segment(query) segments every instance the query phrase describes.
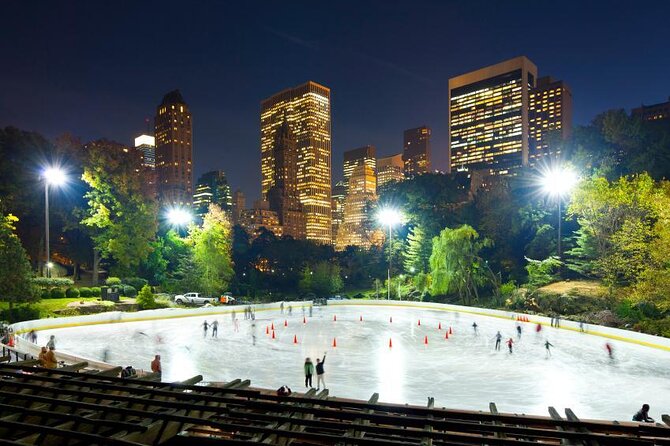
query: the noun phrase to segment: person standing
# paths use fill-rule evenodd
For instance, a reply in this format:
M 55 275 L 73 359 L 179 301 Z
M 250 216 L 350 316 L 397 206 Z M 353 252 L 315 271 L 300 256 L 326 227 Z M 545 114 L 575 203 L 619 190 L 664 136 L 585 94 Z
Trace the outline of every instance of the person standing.
M 280 305 L 280 311 L 282 315 L 284 312 L 284 302 L 281 302 Z
M 310 358 L 308 357 L 307 357 L 304 364 L 305 382 L 305 387 L 313 388 L 312 387 L 312 378 L 314 371 L 314 366 Z
M 51 349 L 55 350 L 55 336 L 53 335 L 51 335 L 48 342 L 47 343 L 46 347 L 48 348 L 46 349 Z
M 160 355 L 155 355 L 154 359 L 151 363 L 151 369 L 153 373 L 157 373 L 162 376 L 162 370 L 161 359 Z
M 500 350 L 502 336 L 499 330 L 495 336 L 495 350 L 498 351 Z
M 211 323 L 212 332 L 212 336 L 213 338 L 217 338 L 218 336 L 218 321 L 216 320 Z
M 208 322 L 205 320 L 202 325 L 203 327 L 203 337 L 206 337 L 207 335 L 208 330 L 209 326 Z
M 325 374 L 324 365 L 326 357 L 326 352 L 324 352 L 324 356 L 321 360 L 317 358 L 316 370 L 317 378 L 317 390 L 319 390 L 322 386 L 325 390 L 326 389 L 325 378 Z
M 510 354 L 513 353 L 513 346 L 514 342 L 512 338 L 509 338 L 507 342 L 506 343 L 508 346 L 509 352 Z
M 518 324 L 516 326 L 518 340 L 519 339 L 521 338 L 522 330 L 521 326 Z
M 472 326 L 474 331 L 474 334 L 477 335 L 477 328 L 478 326 L 476 322 L 473 322 Z

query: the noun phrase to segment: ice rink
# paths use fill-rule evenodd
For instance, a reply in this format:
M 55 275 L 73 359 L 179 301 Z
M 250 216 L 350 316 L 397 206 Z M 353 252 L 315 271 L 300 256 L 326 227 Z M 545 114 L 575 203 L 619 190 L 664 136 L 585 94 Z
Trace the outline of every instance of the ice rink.
M 573 409 L 579 417 L 629 420 L 644 402 L 651 404 L 651 416 L 657 419 L 670 410 L 670 352 L 576 332 L 545 327 L 537 334 L 533 323 L 522 323 L 522 336 L 517 338 L 515 321 L 490 317 L 420 309 L 365 306 L 342 306 L 338 307 L 314 307 L 312 318 L 305 307 L 306 320 L 303 324 L 303 309 L 295 306 L 291 316 L 275 311 L 258 312 L 254 324 L 238 309 L 239 331 L 234 330 L 231 314 L 218 315 L 218 338 L 212 338 L 211 330 L 203 337 L 203 321 L 213 321 L 213 316 L 85 326 L 39 332 L 38 344 L 45 345 L 49 335 L 55 334 L 57 349 L 100 361 L 106 353 L 108 362 L 147 370 L 154 354 L 161 354 L 165 381 L 174 381 L 200 374 L 208 381 L 229 381 L 237 378 L 250 379 L 253 386 L 275 389 L 285 384 L 295 391 L 304 391 L 303 364 L 305 357 L 318 358 L 327 353 L 325 365 L 327 386 L 332 396 L 368 399 L 374 391 L 380 393 L 380 401 L 424 405 L 429 395 L 435 397 L 435 407 L 488 410 L 488 402 L 496 402 L 499 411 L 546 415 L 548 406 Z M 495 335 L 499 329 L 504 337 L 501 351 L 494 351 Z M 614 346 L 614 358 L 610 359 L 604 347 L 607 341 Z M 515 341 L 513 354 L 509 353 L 504 341 L 511 337 Z M 549 357 L 543 345 L 547 339 L 554 346 Z M 266 326 L 275 326 L 275 339 L 266 334 Z M 446 340 L 445 332 L 451 325 L 454 333 Z M 478 323 L 478 335 L 473 332 L 472 323 Z

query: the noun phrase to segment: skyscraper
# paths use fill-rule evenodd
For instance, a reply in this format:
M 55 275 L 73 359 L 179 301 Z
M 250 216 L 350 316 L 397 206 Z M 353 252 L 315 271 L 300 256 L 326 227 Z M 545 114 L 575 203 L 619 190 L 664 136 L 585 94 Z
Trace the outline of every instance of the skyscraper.
M 416 128 L 405 130 L 403 137 L 403 152 L 402 157 L 404 164 L 404 173 L 406 177 L 410 178 L 414 176 L 429 172 L 431 167 L 431 149 L 430 145 L 431 129 L 425 125 Z
M 224 172 L 220 170 L 206 172 L 197 180 L 193 201 L 194 212 L 201 220 L 208 211 L 210 204 L 216 204 L 230 215 L 232 208 L 232 199 L 231 190 Z
M 297 188 L 297 166 L 298 154 L 296 141 L 286 118 L 275 134 L 275 143 L 273 149 L 273 156 L 275 165 L 273 186 L 269 189 L 267 196 L 270 210 L 276 212 L 280 223 L 283 228 L 283 235 L 290 236 L 296 239 L 302 239 L 306 238 L 305 229 L 305 218 L 302 205 L 298 197 Z
M 362 165 L 365 165 L 371 168 L 373 172 L 376 172 L 376 151 L 374 146 L 370 145 L 368 145 L 354 149 L 344 152 L 343 172 L 345 187 L 348 189 L 349 180 L 355 168 Z
M 369 226 L 370 220 L 368 213 L 369 208 L 368 203 L 376 200 L 376 175 L 373 169 L 364 163 L 355 167 L 349 180 L 349 188 L 344 202 L 343 215 L 343 222 L 338 232 L 336 243 L 336 249 L 341 250 L 349 246 L 357 246 L 369 248 L 373 242 L 373 236 L 374 230 Z
M 377 190 L 379 191 L 385 184 L 393 182 L 399 182 L 404 180 L 404 163 L 402 158 L 402 154 L 399 154 L 377 159 Z
M 246 202 L 244 194 L 239 188 L 233 193 L 232 204 L 232 223 L 235 225 L 240 223 L 241 213 L 245 210 L 246 206 Z
M 537 78 L 537 87 L 531 90 L 530 96 L 529 128 L 530 133 L 529 164 L 533 165 L 543 157 L 557 156 L 560 152 L 561 142 L 570 136 L 572 128 L 572 94 L 568 86 L 562 80 L 555 80 L 548 76 Z
M 135 149 L 141 154 L 142 160 L 142 173 L 145 189 L 148 195 L 154 199 L 157 199 L 157 177 L 155 169 L 155 137 L 144 134 L 135 138 Z
M 190 111 L 178 89 L 166 94 L 157 109 L 157 113 L 155 117 L 156 164 L 159 202 L 162 206 L 191 206 L 193 193 L 192 150 L 192 121 Z
M 537 68 L 530 60 L 522 56 L 449 79 L 449 170 L 486 170 L 490 174 L 500 175 L 510 173 L 522 166 L 528 165 L 529 153 L 529 115 L 530 91 L 534 88 L 537 75 Z
M 277 178 L 275 174 L 276 164 L 274 149 L 277 132 L 286 119 L 293 133 L 297 149 L 297 194 L 303 207 L 306 229 L 306 238 L 324 243 L 332 243 L 331 192 L 331 126 L 330 89 L 311 81 L 296 87 L 284 90 L 266 99 L 261 102 L 261 182 L 263 197 L 267 199 L 269 190 L 273 186 Z
M 332 189 L 332 229 L 333 239 L 337 240 L 339 228 L 340 228 L 343 222 L 344 212 L 344 204 L 346 196 L 346 183 L 343 181 L 338 181 Z

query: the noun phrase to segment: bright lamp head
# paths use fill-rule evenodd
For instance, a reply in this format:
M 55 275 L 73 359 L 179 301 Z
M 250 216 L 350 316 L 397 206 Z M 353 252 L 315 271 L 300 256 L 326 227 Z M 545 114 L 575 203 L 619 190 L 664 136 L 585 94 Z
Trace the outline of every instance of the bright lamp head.
M 377 215 L 377 219 L 379 223 L 385 226 L 394 226 L 402 222 L 402 216 L 400 212 L 396 209 L 392 208 L 383 208 L 379 210 Z
M 541 180 L 543 190 L 548 194 L 560 197 L 566 195 L 576 185 L 578 178 L 575 172 L 567 168 L 560 168 L 556 169 L 552 169 L 545 172 Z
M 192 216 L 190 212 L 183 208 L 173 208 L 167 211 L 167 218 L 170 223 L 174 226 L 185 226 L 189 224 L 192 220 Z
M 60 167 L 52 167 L 45 168 L 43 172 L 43 176 L 46 182 L 50 185 L 59 186 L 63 184 L 67 181 L 67 177 L 65 173 Z

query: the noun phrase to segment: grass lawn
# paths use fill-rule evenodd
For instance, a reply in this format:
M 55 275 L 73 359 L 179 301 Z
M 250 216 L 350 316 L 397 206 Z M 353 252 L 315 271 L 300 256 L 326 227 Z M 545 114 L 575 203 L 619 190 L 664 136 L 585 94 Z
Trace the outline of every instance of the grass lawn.
M 94 302 L 101 305 L 108 306 L 113 306 L 114 302 L 102 301 L 98 301 L 99 298 L 94 297 L 88 298 L 83 298 L 69 298 L 47 299 L 43 299 L 38 302 L 31 304 L 32 307 L 39 310 L 40 318 L 52 317 L 57 316 L 54 311 L 66 309 L 68 304 L 74 302 Z M 6 302 L 0 302 L 0 310 L 4 310 L 9 308 L 9 304 Z

